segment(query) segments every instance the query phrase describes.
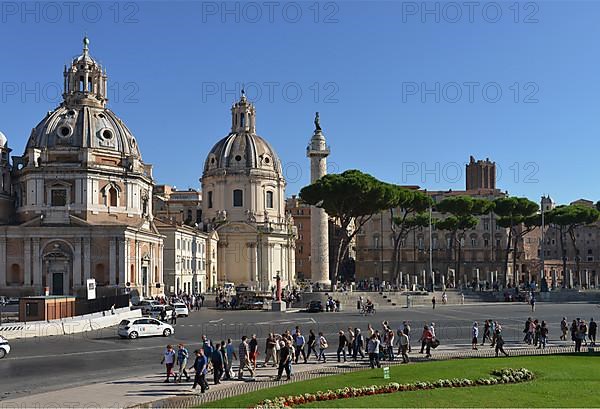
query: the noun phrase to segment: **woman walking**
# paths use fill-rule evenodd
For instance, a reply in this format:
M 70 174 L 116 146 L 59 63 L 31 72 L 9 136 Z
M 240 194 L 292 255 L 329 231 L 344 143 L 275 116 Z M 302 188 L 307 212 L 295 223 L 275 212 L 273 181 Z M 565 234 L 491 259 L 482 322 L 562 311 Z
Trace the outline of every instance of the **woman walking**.
M 472 348 L 473 350 L 477 350 L 478 349 L 477 347 L 479 332 L 478 323 L 476 322 L 474 322 L 472 328 Z

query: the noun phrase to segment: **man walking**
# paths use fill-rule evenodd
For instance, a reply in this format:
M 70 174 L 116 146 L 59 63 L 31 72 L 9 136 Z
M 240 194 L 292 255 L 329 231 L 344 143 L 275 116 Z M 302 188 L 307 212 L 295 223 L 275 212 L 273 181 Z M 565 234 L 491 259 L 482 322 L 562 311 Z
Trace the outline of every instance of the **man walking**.
M 286 380 L 290 380 L 291 374 L 292 347 L 292 340 L 286 340 L 284 345 L 280 350 L 278 373 L 276 380 L 281 380 L 284 369 L 286 373 Z
M 365 344 L 364 337 L 361 332 L 360 328 L 355 328 L 354 334 L 354 338 L 352 347 L 353 349 L 352 356 L 353 360 L 357 359 L 358 354 L 360 354 L 361 358 L 365 358 L 364 352 L 363 352 Z
M 193 367 L 195 371 L 194 383 L 192 387 L 193 391 L 199 384 L 201 389 L 201 393 L 205 393 L 205 391 L 209 388 L 205 378 L 208 366 L 208 361 L 202 349 L 199 349 L 195 351 L 196 358 Z
M 276 341 L 273 333 L 270 333 L 266 340 L 265 356 L 265 360 L 263 366 L 267 367 L 266 366 L 269 361 L 272 360 L 272 365 L 274 368 L 277 364 L 276 347 Z
M 188 351 L 181 342 L 178 346 L 177 357 L 178 373 L 178 377 L 177 382 L 182 382 L 182 376 L 185 375 L 188 382 L 190 381 L 190 377 L 186 370 L 187 366 L 187 363 L 189 355 Z
M 252 377 L 254 377 L 254 369 L 251 364 L 250 359 L 249 348 L 247 340 L 247 336 L 243 335 L 241 339 L 241 343 L 239 345 L 238 351 L 240 366 L 239 364 L 238 376 L 238 380 L 243 380 L 243 374 L 245 369 L 248 369 Z
M 369 362 L 371 369 L 376 368 L 374 367 L 380 368 L 379 355 L 380 341 L 377 337 L 376 334 L 372 334 L 368 342 L 367 346 L 367 350 L 369 358 Z
M 435 294 L 432 298 L 432 305 L 433 309 L 435 309 L 436 303 L 436 299 Z
M 337 356 L 338 362 L 341 362 L 341 358 L 340 356 L 343 352 L 344 362 L 346 362 L 346 349 L 348 342 L 343 330 L 339 330 L 339 342 L 337 352 Z
M 228 337 L 227 342 L 225 349 L 226 357 L 227 357 L 225 369 L 225 379 L 229 380 L 230 379 L 234 376 L 232 372 L 232 368 L 233 360 L 237 360 L 237 356 L 235 350 L 235 348 L 230 337 L 229 339 Z
M 298 330 L 296 334 L 295 341 L 295 363 L 298 363 L 299 358 L 301 353 L 303 357 L 304 363 L 307 363 L 307 359 L 306 354 L 304 348 L 306 342 L 304 337 L 299 330 Z
M 170 321 L 171 325 L 175 325 L 177 321 L 177 314 L 175 309 L 174 308 L 171 312 L 171 319 Z
M 569 330 L 569 328 L 566 317 L 563 317 L 560 324 L 561 329 L 561 333 L 560 340 L 566 341 L 567 337 L 567 334 Z
M 221 344 L 217 343 L 211 357 L 211 361 L 213 369 L 214 379 L 214 384 L 220 384 L 220 380 L 223 374 L 224 370 L 224 365 L 223 358 L 221 352 Z
M 409 363 L 409 358 L 407 353 L 409 345 L 409 340 L 408 335 L 401 331 L 399 335 L 400 351 L 403 361 L 403 363 Z
M 597 324 L 592 317 L 590 320 L 588 328 L 588 338 L 590 341 L 590 346 L 595 347 L 595 343 L 597 330 Z

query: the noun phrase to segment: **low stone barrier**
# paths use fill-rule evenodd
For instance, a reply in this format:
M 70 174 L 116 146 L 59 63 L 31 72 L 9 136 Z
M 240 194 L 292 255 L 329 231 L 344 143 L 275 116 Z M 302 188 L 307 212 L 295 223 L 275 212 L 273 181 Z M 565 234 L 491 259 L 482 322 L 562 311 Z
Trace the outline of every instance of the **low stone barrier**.
M 9 324 L 0 326 L 0 335 L 7 339 L 29 338 L 51 336 L 66 335 L 91 331 L 109 327 L 116 325 L 123 319 L 133 318 L 137 318 L 142 316 L 141 310 L 130 310 L 129 307 L 116 309 L 114 314 L 108 311 L 69 318 L 57 320 Z

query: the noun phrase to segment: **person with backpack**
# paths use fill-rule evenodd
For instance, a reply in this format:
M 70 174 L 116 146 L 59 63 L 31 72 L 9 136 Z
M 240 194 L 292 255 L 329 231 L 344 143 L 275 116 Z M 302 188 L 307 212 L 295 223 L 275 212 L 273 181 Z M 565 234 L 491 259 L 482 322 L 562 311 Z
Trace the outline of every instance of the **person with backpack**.
M 319 332 L 319 355 L 317 361 L 320 362 L 322 358 L 324 364 L 325 362 L 326 364 L 326 357 L 325 352 L 328 347 L 328 343 L 322 332 Z
M 184 374 L 186 377 L 187 381 L 190 381 L 190 377 L 186 370 L 189 354 L 187 349 L 185 347 L 181 342 L 178 346 L 177 357 L 178 373 L 178 377 L 177 382 L 181 382 Z
M 425 325 L 421 336 L 422 348 L 422 349 L 420 353 L 423 353 L 423 349 L 427 348 L 426 349 L 426 356 L 427 358 L 431 357 L 431 345 L 434 338 L 434 336 L 431 331 L 429 326 Z

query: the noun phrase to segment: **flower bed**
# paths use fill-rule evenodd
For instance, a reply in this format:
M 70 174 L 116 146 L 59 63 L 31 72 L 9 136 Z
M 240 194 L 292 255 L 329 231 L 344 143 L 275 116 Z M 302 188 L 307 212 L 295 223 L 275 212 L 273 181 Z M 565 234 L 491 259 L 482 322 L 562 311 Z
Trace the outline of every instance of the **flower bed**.
M 349 387 L 333 390 L 319 391 L 314 394 L 307 393 L 300 395 L 292 396 L 278 397 L 261 401 L 254 409 L 274 409 L 290 407 L 312 402 L 333 400 L 381 394 L 386 394 L 398 392 L 442 388 L 450 388 L 517 383 L 528 381 L 534 379 L 534 374 L 526 368 L 516 369 L 506 368 L 492 371 L 491 376 L 486 378 L 481 378 L 474 380 L 464 378 L 442 379 L 432 382 L 418 382 L 405 384 L 401 384 L 393 382 L 383 385 L 375 385 L 360 387 Z

